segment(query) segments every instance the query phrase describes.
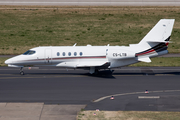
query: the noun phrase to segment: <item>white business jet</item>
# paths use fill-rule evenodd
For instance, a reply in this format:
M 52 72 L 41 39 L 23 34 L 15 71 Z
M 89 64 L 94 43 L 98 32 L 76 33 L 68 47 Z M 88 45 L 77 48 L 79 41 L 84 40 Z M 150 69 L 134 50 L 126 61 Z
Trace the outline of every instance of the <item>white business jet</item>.
M 24 53 L 24 54 L 16 56 L 5 61 L 5 64 L 8 64 L 9 67 L 20 67 L 20 74 L 24 75 L 23 68 L 23 67 L 28 66 L 51 66 L 68 68 L 81 69 L 89 69 L 89 73 L 92 74 L 96 73 L 101 69 L 108 69 L 112 70 L 114 68 L 125 66 L 139 62 L 151 62 L 150 58 L 165 54 L 169 53 L 168 52 L 167 50 L 170 38 L 174 23 L 175 19 L 161 19 L 151 30 L 138 44 L 131 44 L 128 46 L 93 46 L 89 45 L 85 46 L 76 46 L 76 44 L 73 46 L 46 46 L 33 48 Z

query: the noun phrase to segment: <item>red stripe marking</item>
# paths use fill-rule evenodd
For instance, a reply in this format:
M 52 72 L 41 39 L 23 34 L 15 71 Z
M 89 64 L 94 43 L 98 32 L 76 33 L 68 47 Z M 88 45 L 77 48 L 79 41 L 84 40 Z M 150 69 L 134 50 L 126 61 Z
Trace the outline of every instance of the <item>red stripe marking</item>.
M 149 51 L 143 53 L 137 54 L 137 56 L 146 54 L 152 52 L 156 51 L 153 49 Z
M 49 59 L 51 58 L 43 59 L 38 59 L 28 60 L 24 60 L 27 61 L 34 61 L 47 60 L 52 60 L 65 59 L 87 59 L 100 58 L 106 58 L 106 56 L 88 56 L 86 57 L 65 57 L 59 58 L 55 58 Z
M 147 53 L 146 55 L 150 55 L 151 54 L 156 53 L 156 51 L 152 51 L 154 52 Z
M 58 59 L 82 59 L 95 58 L 106 58 L 106 56 L 95 56 L 91 57 L 72 57 L 60 58 L 52 58 L 53 60 Z
M 166 46 L 168 46 L 169 42 L 168 43 L 167 41 Z

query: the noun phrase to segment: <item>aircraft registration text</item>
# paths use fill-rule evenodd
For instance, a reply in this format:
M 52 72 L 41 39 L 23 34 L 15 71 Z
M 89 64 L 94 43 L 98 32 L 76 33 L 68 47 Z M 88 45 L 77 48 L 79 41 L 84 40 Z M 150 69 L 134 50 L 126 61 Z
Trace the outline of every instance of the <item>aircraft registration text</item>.
M 113 57 L 122 57 L 127 56 L 127 53 L 113 53 Z

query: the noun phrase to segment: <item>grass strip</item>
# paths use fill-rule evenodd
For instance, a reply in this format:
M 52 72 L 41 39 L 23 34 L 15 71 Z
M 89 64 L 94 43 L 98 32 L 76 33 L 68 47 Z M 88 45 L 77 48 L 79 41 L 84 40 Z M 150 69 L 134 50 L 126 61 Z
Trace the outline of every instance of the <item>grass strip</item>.
M 0 66 L 7 66 L 4 62 L 6 61 L 4 60 L 10 59 L 5 57 L 0 57 Z
M 129 65 L 132 66 L 137 66 L 135 67 L 139 66 L 143 66 L 145 67 L 152 66 L 159 66 L 157 67 L 170 66 L 176 67 L 180 66 L 180 57 L 170 57 L 166 58 L 162 57 L 158 57 L 154 58 L 151 58 L 152 63 L 151 61 L 151 63 L 140 62 L 135 64 Z
M 180 118 L 180 112 L 162 112 L 146 111 L 81 111 L 77 116 L 77 120 L 179 120 Z M 96 115 L 93 114 L 95 113 Z
M 130 44 L 135 44 L 139 42 L 159 20 L 163 18 L 170 19 L 176 19 L 171 39 L 172 39 L 173 43 L 169 44 L 169 53 L 180 53 L 180 40 L 179 42 L 180 35 L 180 7 L 115 7 L 99 7 L 95 6 L 83 7 L 65 7 L 55 6 L 51 7 L 41 6 L 3 6 L 0 10 L 0 19 L 1 17 L 0 26 L 0 54 L 19 54 L 23 53 L 29 49 L 34 47 L 41 46 L 70 46 L 77 42 L 77 45 L 85 45 L 89 44 L 94 45 L 122 45 L 126 46 Z M 5 7 L 11 8 L 13 9 L 4 9 Z

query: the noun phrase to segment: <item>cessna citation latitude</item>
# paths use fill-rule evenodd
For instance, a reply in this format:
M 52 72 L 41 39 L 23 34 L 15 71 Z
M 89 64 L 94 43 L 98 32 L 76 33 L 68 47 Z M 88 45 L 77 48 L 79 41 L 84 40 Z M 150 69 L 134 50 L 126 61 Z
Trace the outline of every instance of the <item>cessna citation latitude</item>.
M 89 69 L 89 73 L 92 74 L 96 73 L 101 69 L 110 69 L 110 70 L 114 68 L 125 66 L 139 62 L 151 62 L 151 57 L 155 57 L 161 55 L 166 54 L 169 52 L 167 50 L 173 26 L 175 20 L 173 19 L 161 19 L 150 31 L 138 44 L 131 44 L 128 46 L 93 46 L 89 45 L 85 46 L 76 46 L 76 44 L 73 46 L 49 46 L 39 47 L 33 48 L 24 53 L 24 54 L 16 56 L 5 61 L 5 64 L 8 64 L 9 67 L 20 67 L 20 74 L 24 75 L 23 68 L 23 67 L 28 66 L 35 66 L 39 67 L 44 66 L 51 66 L 68 68 L 79 69 Z

